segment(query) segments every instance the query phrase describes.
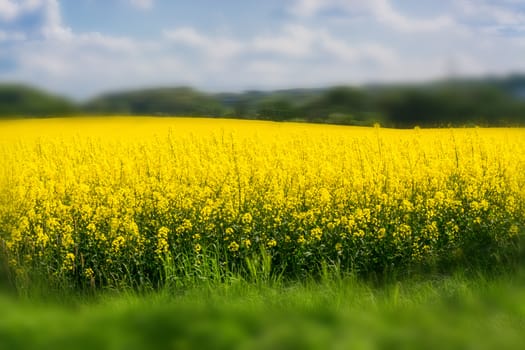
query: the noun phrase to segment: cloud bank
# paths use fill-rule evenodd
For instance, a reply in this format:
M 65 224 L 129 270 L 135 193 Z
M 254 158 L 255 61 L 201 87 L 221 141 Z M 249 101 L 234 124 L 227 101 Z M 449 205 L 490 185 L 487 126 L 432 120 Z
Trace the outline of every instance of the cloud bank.
M 190 84 L 206 90 L 239 90 L 249 88 L 281 88 L 303 86 L 322 86 L 332 84 L 433 79 L 450 74 L 469 74 L 503 73 L 525 70 L 525 13 L 522 1 L 449 1 L 439 12 L 423 14 L 400 7 L 399 2 L 384 0 L 296 0 L 281 8 L 284 15 L 276 19 L 274 25 L 257 28 L 249 35 L 242 35 L 242 27 L 227 33 L 203 27 L 199 22 L 188 26 L 168 22 L 157 35 L 148 38 L 74 29 L 75 23 L 66 22 L 59 0 L 0 0 L 0 79 L 33 83 L 75 97 L 83 98 L 111 89 L 141 86 Z M 145 15 L 162 6 L 162 1 L 128 0 L 129 7 L 145 11 Z

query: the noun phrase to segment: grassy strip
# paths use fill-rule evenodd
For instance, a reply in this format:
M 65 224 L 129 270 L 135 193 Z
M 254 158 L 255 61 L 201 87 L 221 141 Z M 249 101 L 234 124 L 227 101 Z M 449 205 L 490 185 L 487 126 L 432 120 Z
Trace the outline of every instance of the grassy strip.
M 66 348 L 85 349 L 202 348 L 210 349 L 277 348 L 325 349 L 334 348 L 363 348 L 492 349 L 521 348 L 525 340 L 525 274 L 521 272 L 490 280 L 479 276 L 475 278 L 462 276 L 444 277 L 433 280 L 399 282 L 377 287 L 351 279 L 330 278 L 315 282 L 296 283 L 292 285 L 247 283 L 239 280 L 181 290 L 166 289 L 156 293 L 98 296 L 94 299 L 67 296 L 60 302 L 40 302 L 30 299 L 14 301 L 6 297 L 0 298 L 0 306 L 3 315 L 0 321 L 0 349 L 57 349 Z

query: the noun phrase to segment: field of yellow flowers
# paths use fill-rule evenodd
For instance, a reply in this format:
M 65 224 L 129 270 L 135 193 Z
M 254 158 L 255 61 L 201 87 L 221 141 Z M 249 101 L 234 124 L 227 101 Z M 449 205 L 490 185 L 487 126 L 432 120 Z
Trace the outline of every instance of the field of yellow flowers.
M 0 269 L 10 283 L 21 287 L 40 277 L 52 285 L 86 288 L 150 285 L 154 286 L 191 279 L 226 278 L 231 274 L 247 278 L 267 274 L 296 278 L 315 275 L 327 267 L 364 275 L 464 267 L 491 267 L 510 263 L 516 253 L 525 223 L 525 129 L 423 129 L 401 130 L 251 121 L 147 117 L 141 118 L 97 118 L 0 121 Z

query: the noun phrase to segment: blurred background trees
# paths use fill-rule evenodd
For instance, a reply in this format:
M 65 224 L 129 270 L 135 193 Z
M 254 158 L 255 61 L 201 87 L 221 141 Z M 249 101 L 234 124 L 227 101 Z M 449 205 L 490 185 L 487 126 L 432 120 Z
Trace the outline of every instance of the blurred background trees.
M 467 126 L 510 126 L 525 125 L 525 75 L 513 75 L 509 77 L 447 80 L 422 84 L 368 85 L 359 87 L 341 86 L 311 89 L 296 89 L 269 91 L 249 91 L 238 93 L 205 93 L 189 87 L 157 88 L 107 93 L 80 103 L 29 86 L 17 84 L 0 84 L 0 117 L 46 117 L 83 114 L 111 115 L 199 116 L 270 120 L 279 121 L 301 121 L 350 125 L 372 125 L 376 123 L 389 127 L 410 128 L 415 126 L 428 127 Z

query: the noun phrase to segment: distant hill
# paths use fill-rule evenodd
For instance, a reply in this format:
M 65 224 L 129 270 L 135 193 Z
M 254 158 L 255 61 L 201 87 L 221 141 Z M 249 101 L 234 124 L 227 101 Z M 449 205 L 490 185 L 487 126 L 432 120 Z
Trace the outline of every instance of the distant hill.
M 351 125 L 372 125 L 376 122 L 388 127 L 407 128 L 416 126 L 431 127 L 476 125 L 485 126 L 525 125 L 525 75 L 512 75 L 505 77 L 494 77 L 459 79 L 448 79 L 426 83 L 412 84 L 382 84 L 359 86 L 337 86 L 324 88 L 263 91 L 254 90 L 238 93 L 206 93 L 187 87 L 154 88 L 106 93 L 80 104 L 75 104 L 67 99 L 25 85 L 5 84 L 0 86 L 0 116 L 21 117 L 40 117 L 81 113 L 97 115 L 119 115 L 198 116 L 285 121 L 299 121 Z
M 78 111 L 78 107 L 67 98 L 51 94 L 42 90 L 29 86 L 21 84 L 0 84 L 0 117 L 44 117 L 70 115 Z
M 220 101 L 210 95 L 200 92 L 188 87 L 176 87 L 174 88 L 157 88 L 138 90 L 119 92 L 102 95 L 87 102 L 83 107 L 87 112 L 102 114 L 154 115 L 175 115 L 198 116 L 213 116 L 221 114 L 223 107 Z

